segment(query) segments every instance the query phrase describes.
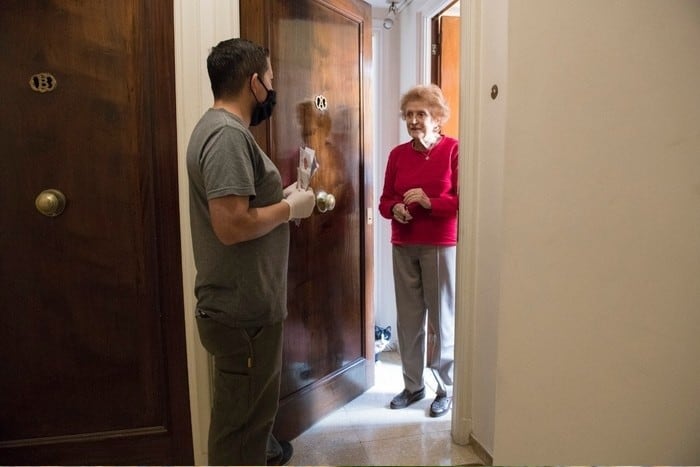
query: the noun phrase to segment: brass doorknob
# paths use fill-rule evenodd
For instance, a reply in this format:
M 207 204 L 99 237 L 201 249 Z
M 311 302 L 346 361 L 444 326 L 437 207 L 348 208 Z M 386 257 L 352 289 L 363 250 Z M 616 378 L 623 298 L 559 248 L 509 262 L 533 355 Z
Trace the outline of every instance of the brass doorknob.
M 35 205 L 38 211 L 42 214 L 49 217 L 54 217 L 60 215 L 66 207 L 66 197 L 62 192 L 56 189 L 47 189 L 40 193 L 35 200 Z
M 316 206 L 318 210 L 322 213 L 333 210 L 335 206 L 336 202 L 334 195 L 327 193 L 324 191 L 319 191 L 316 196 Z

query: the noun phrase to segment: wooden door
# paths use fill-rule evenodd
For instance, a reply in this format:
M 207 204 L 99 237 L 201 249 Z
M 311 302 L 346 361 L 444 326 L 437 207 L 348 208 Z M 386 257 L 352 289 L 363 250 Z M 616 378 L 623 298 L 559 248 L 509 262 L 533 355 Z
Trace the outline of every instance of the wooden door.
M 459 71 L 460 63 L 460 17 L 444 14 L 440 14 L 432 19 L 433 54 L 432 59 L 432 82 L 440 86 L 451 110 L 450 118 L 443 128 L 443 133 L 454 138 L 459 138 L 459 95 L 460 75 Z
M 174 78 L 173 12 L 171 0 L 50 0 L 3 0 L 0 15 L 0 201 L 0 280 L 0 355 L 0 464 L 189 464 L 193 463 L 186 364 L 179 233 Z M 67 200 L 64 212 L 52 217 L 39 213 L 34 200 L 45 189 L 61 190 Z
M 371 60 L 371 8 L 363 1 L 281 0 L 242 0 L 241 5 L 241 36 L 270 47 L 274 76 L 273 85 L 278 94 L 276 108 L 270 123 L 254 132 L 260 143 L 280 168 L 284 182 L 295 181 L 301 145 L 313 149 L 320 165 L 311 182 L 314 191 L 331 193 L 336 199 L 335 209 L 325 212 L 315 211 L 311 218 L 292 226 L 289 275 L 289 315 L 285 325 L 284 361 L 280 407 L 275 432 L 282 438 L 295 437 L 322 417 L 373 386 L 373 320 L 371 306 L 372 227 L 367 223 L 367 208 L 372 208 L 370 143 L 369 139 L 370 117 L 368 83 Z

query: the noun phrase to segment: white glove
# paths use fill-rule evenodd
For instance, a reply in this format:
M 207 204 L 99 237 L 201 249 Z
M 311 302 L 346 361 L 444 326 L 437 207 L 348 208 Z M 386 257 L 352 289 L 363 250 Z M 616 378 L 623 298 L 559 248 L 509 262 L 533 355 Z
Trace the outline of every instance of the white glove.
M 282 201 L 290 205 L 290 211 L 289 220 L 307 218 L 312 214 L 315 203 L 315 196 L 312 190 L 306 190 L 302 191 L 295 188 L 289 191 L 291 192 Z
M 283 197 L 286 198 L 294 191 L 298 190 L 297 186 L 297 182 L 294 182 L 294 183 L 283 189 Z
M 299 188 L 298 184 L 299 174 L 299 170 L 297 167 L 297 181 L 295 182 L 283 189 L 283 197 L 286 198 L 292 193 L 292 191 L 300 189 Z

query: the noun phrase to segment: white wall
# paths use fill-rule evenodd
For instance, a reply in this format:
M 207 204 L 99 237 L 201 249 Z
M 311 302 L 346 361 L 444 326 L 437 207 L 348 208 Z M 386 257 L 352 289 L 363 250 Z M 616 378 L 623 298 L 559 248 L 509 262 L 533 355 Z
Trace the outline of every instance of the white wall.
M 511 0 L 509 7 L 509 78 L 503 203 L 501 290 L 498 330 L 498 349 L 494 460 L 495 464 L 700 464 L 700 457 L 700 145 L 700 3 L 696 0 Z
M 190 401 L 195 465 L 207 465 L 207 435 L 210 417 L 211 395 L 209 356 L 201 345 L 197 334 L 194 311 L 196 303 L 194 292 L 195 270 L 189 222 L 189 196 L 185 157 L 187 145 L 192 130 L 201 116 L 214 103 L 206 68 L 206 61 L 210 48 L 222 40 L 239 36 L 239 0 L 200 0 L 196 2 L 187 0 L 174 0 L 177 123 L 178 131 L 178 173 L 183 273 L 186 343 L 187 347 Z
M 462 101 L 461 108 L 466 109 L 462 123 L 462 139 L 460 148 L 463 158 L 460 174 L 465 177 L 460 184 L 462 195 L 460 237 L 461 250 L 466 257 L 461 263 L 459 292 L 467 296 L 462 300 L 471 301 L 472 313 L 465 313 L 470 305 L 461 305 L 459 317 L 472 318 L 464 324 L 458 319 L 458 332 L 470 336 L 473 344 L 457 355 L 467 355 L 458 368 L 465 370 L 470 362 L 473 367 L 468 379 L 472 424 L 472 436 L 487 452 L 494 454 L 494 444 L 496 391 L 496 355 L 498 340 L 498 316 L 500 305 L 500 267 L 502 244 L 503 167 L 508 84 L 507 79 L 508 39 L 508 0 L 489 0 L 482 2 L 463 1 L 462 28 L 462 45 L 463 75 L 467 81 L 462 86 L 462 94 L 468 94 L 471 98 Z M 491 89 L 495 84 L 499 90 L 495 100 L 491 96 Z
M 387 30 L 382 27 L 383 20 L 386 15 L 386 9 L 373 8 L 373 62 L 372 83 L 374 118 L 372 164 L 373 162 L 374 196 L 374 287 L 375 295 L 374 304 L 375 323 L 383 327 L 392 326 L 391 347 L 395 348 L 397 340 L 396 315 L 396 306 L 393 277 L 390 221 L 382 217 L 377 210 L 383 186 L 386 165 L 389 153 L 399 140 L 399 95 L 396 88 L 399 78 L 398 56 L 395 52 L 399 45 L 400 25 L 398 21 L 392 30 Z

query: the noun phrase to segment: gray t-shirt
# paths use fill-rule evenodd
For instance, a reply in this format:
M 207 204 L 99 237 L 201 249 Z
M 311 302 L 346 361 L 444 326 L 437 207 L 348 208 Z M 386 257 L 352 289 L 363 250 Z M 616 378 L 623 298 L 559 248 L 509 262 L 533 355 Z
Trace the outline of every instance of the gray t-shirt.
M 249 130 L 238 117 L 222 109 L 209 109 L 202 117 L 194 129 L 188 146 L 186 159 L 189 178 L 190 204 L 190 219 L 195 263 L 197 270 L 195 285 L 197 308 L 216 320 L 233 327 L 250 327 L 268 325 L 282 321 L 286 316 L 288 254 L 289 250 L 289 225 L 284 223 L 260 238 L 228 246 L 219 241 L 212 229 L 207 200 L 230 195 L 249 196 L 251 207 L 262 207 L 280 202 L 283 197 L 281 178 L 278 169 L 257 144 Z

